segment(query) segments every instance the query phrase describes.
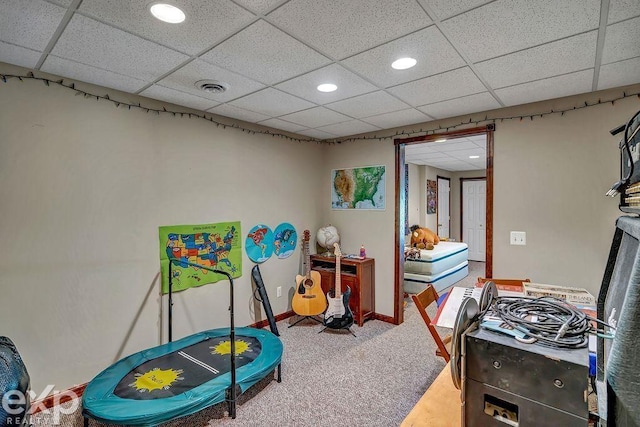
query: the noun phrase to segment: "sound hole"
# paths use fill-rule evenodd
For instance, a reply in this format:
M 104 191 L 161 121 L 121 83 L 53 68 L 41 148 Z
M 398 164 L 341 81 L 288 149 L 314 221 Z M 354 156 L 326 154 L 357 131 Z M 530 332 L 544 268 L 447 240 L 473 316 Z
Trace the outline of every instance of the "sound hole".
M 304 280 L 304 286 L 308 288 L 311 288 L 313 285 L 314 284 L 312 279 L 309 278 Z

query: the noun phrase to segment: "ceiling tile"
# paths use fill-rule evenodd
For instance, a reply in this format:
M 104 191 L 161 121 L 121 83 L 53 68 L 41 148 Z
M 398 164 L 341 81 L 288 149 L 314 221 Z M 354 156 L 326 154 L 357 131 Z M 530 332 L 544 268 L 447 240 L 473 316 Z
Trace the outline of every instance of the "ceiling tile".
M 435 25 L 354 56 L 343 61 L 345 65 L 382 87 L 387 87 L 407 82 L 457 68 L 466 65 L 464 61 L 442 34 Z M 412 68 L 405 70 L 396 70 L 391 67 L 392 62 L 403 57 L 411 57 L 417 60 L 417 64 Z
M 492 0 L 430 0 L 429 4 L 437 16 L 438 19 L 443 20 L 474 8 L 491 1 Z
M 266 84 L 274 84 L 317 68 L 330 62 L 330 60 L 261 19 L 200 57 L 204 60 L 255 79 Z
M 469 141 L 461 141 L 457 140 L 450 140 L 443 142 L 435 142 L 431 143 L 432 148 L 440 152 L 446 153 L 450 153 L 461 150 L 468 150 L 477 149 L 477 146 L 473 143 Z
M 469 158 L 469 156 L 476 156 L 474 155 L 482 156 L 486 156 L 485 151 L 479 148 L 473 149 L 467 149 L 449 152 L 449 155 L 454 158 L 467 161 L 474 160 Z
M 425 160 L 426 159 L 433 160 L 437 159 L 438 160 L 447 160 L 452 158 L 448 155 L 449 154 L 438 152 L 432 152 L 430 153 L 418 153 L 412 154 L 411 158 L 421 159 Z
M 237 119 L 249 122 L 255 123 L 269 118 L 269 116 L 233 106 L 228 104 L 222 104 L 208 110 L 209 112 L 223 116 Z
M 302 135 L 309 136 L 309 137 L 321 140 L 328 139 L 332 139 L 337 137 L 338 136 L 327 132 L 315 129 L 310 129 L 297 132 Z
M 368 0 L 295 0 L 287 3 L 267 16 L 269 20 L 297 38 L 325 53 L 335 59 L 341 59 L 425 27 L 432 22 L 415 0 L 398 0 L 390 1 Z
M 376 87 L 338 64 L 331 64 L 331 65 L 295 78 L 275 86 L 279 89 L 289 93 L 322 105 L 331 102 L 336 101 L 376 90 Z M 338 86 L 337 91 L 325 93 L 317 90 L 317 86 L 324 83 L 332 83 Z
M 442 22 L 443 26 L 447 31 L 453 44 L 461 48 L 473 62 L 477 62 L 587 31 L 597 29 L 599 25 L 600 0 L 499 0 Z
M 9 43 L 39 51 L 43 51 L 64 17 L 66 10 L 53 4 L 38 0 L 2 0 L 0 4 L 0 40 Z
M 593 70 L 586 70 L 578 72 L 550 78 L 496 90 L 496 93 L 506 105 L 510 106 L 557 98 L 577 94 L 589 92 L 591 90 L 593 75 Z
M 268 88 L 239 99 L 232 101 L 231 104 L 238 107 L 247 109 L 271 116 L 280 116 L 316 106 L 314 104 L 272 88 Z
M 430 154 L 435 152 L 429 146 L 433 142 L 425 142 L 427 143 L 410 144 L 405 146 L 405 155 L 417 156 Z
M 307 127 L 303 126 L 283 120 L 275 118 L 265 120 L 259 123 L 259 124 L 277 129 L 285 130 L 291 132 L 295 133 L 302 130 L 307 129 Z
M 163 101 L 199 110 L 206 110 L 218 104 L 217 102 L 172 89 L 157 85 L 154 85 L 139 93 L 140 95 L 154 99 Z
M 495 89 L 558 75 L 594 67 L 598 31 L 592 31 L 586 33 L 496 58 L 476 64 L 476 68 L 491 87 Z
M 145 86 L 147 82 L 119 74 L 69 60 L 48 55 L 41 68 L 42 71 L 64 77 L 93 84 L 116 89 L 121 91 L 133 93 Z
M 457 98 L 463 96 L 486 91 L 486 88 L 468 66 L 463 68 L 411 82 L 388 89 L 388 91 L 413 106 L 429 104 L 449 99 Z
M 636 0 L 609 0 L 608 24 L 615 23 L 636 16 L 640 16 L 640 1 Z
M 607 26 L 602 57 L 602 64 L 606 64 L 635 57 L 640 56 L 640 17 Z M 640 69 L 637 74 L 640 75 Z
M 430 118 L 417 110 L 413 109 L 409 109 L 377 115 L 364 118 L 361 120 L 379 127 L 385 129 L 411 124 L 426 122 L 431 120 Z
M 83 16 L 76 14 L 71 20 L 52 51 L 56 56 L 72 60 L 106 70 L 136 78 L 149 82 L 154 80 L 186 60 L 187 56 L 154 43 Z
M 0 42 L 0 62 L 3 62 L 28 68 L 34 68 L 36 65 L 41 55 L 41 52 L 36 51 L 26 48 L 2 42 Z
M 419 110 L 437 119 L 439 119 L 495 109 L 502 107 L 489 92 L 484 92 L 472 95 L 418 107 Z
M 264 88 L 264 85 L 239 75 L 199 60 L 194 60 L 158 82 L 158 84 L 202 97 L 220 102 L 224 102 L 241 97 L 251 92 Z M 208 93 L 196 88 L 195 83 L 204 79 L 216 80 L 229 85 L 228 89 L 222 93 Z
M 317 107 L 306 110 L 297 112 L 280 117 L 281 119 L 300 124 L 309 128 L 314 128 L 342 122 L 350 120 L 352 118 L 322 107 Z
M 192 55 L 211 47 L 248 24 L 254 19 L 254 15 L 228 0 L 173 0 L 171 4 L 180 8 L 186 15 L 185 21 L 179 24 L 171 24 L 165 23 L 153 17 L 149 10 L 149 6 L 154 3 L 147 0 L 133 0 L 129 1 L 115 0 L 83 0 L 79 8 L 81 13 L 90 15 L 101 21 L 142 36 L 147 39 L 188 54 Z
M 235 0 L 235 2 L 257 13 L 262 14 L 266 13 L 272 9 L 278 4 L 282 2 L 282 0 Z
M 348 99 L 325 105 L 328 108 L 356 118 L 360 118 L 375 115 L 396 111 L 409 108 L 409 106 L 403 102 L 383 91 L 379 91 L 367 94 Z
M 319 126 L 318 130 L 325 131 L 340 137 L 354 135 L 362 133 L 371 132 L 381 129 L 376 126 L 357 120 L 352 120 L 344 122 L 320 127 Z
M 640 57 L 636 57 L 631 59 L 601 66 L 599 75 L 598 90 L 600 90 L 638 83 L 640 82 L 639 72 L 640 68 Z

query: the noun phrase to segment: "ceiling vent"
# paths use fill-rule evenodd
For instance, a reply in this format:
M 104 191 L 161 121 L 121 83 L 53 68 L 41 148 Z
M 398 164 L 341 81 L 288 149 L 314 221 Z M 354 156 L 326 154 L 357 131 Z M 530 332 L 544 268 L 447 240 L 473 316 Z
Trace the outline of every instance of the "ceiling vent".
M 197 82 L 196 81 L 195 85 L 198 89 L 202 90 L 208 93 L 217 94 L 225 92 L 229 88 L 229 84 L 225 83 L 215 80 L 201 80 Z

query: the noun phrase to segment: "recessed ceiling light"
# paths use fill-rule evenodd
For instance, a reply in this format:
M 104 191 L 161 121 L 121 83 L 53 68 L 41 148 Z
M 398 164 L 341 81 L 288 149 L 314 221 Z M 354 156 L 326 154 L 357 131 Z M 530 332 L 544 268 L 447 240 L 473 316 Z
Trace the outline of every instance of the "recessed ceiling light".
M 317 86 L 317 90 L 323 92 L 332 92 L 336 90 L 337 90 L 337 86 L 335 84 L 327 83 L 325 84 L 319 84 L 321 85 Z
M 417 62 L 416 59 L 408 57 L 404 57 L 406 58 L 402 58 L 398 59 L 392 63 L 392 68 L 399 70 L 402 70 L 410 68 L 416 65 Z
M 162 21 L 169 23 L 182 23 L 185 19 L 185 15 L 183 11 L 176 7 L 169 4 L 157 3 L 150 6 L 150 11 L 154 17 Z
M 471 159 L 476 159 L 480 157 L 479 155 L 472 155 L 468 157 Z
M 437 142 L 444 142 L 448 140 L 445 138 L 441 138 L 434 141 Z

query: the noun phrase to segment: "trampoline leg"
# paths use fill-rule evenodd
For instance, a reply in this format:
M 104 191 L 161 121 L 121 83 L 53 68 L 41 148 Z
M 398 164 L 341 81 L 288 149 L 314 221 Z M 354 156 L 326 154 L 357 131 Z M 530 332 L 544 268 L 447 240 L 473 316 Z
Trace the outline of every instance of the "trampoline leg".
M 227 389 L 227 396 L 228 408 L 229 416 L 233 419 L 237 418 L 236 417 L 236 390 L 234 386 L 233 388 L 229 389 Z
M 83 417 L 84 427 L 88 427 L 89 425 L 89 419 L 87 417 Z
M 282 380 L 281 379 L 281 364 L 278 364 L 277 369 L 277 381 L 279 384 Z

